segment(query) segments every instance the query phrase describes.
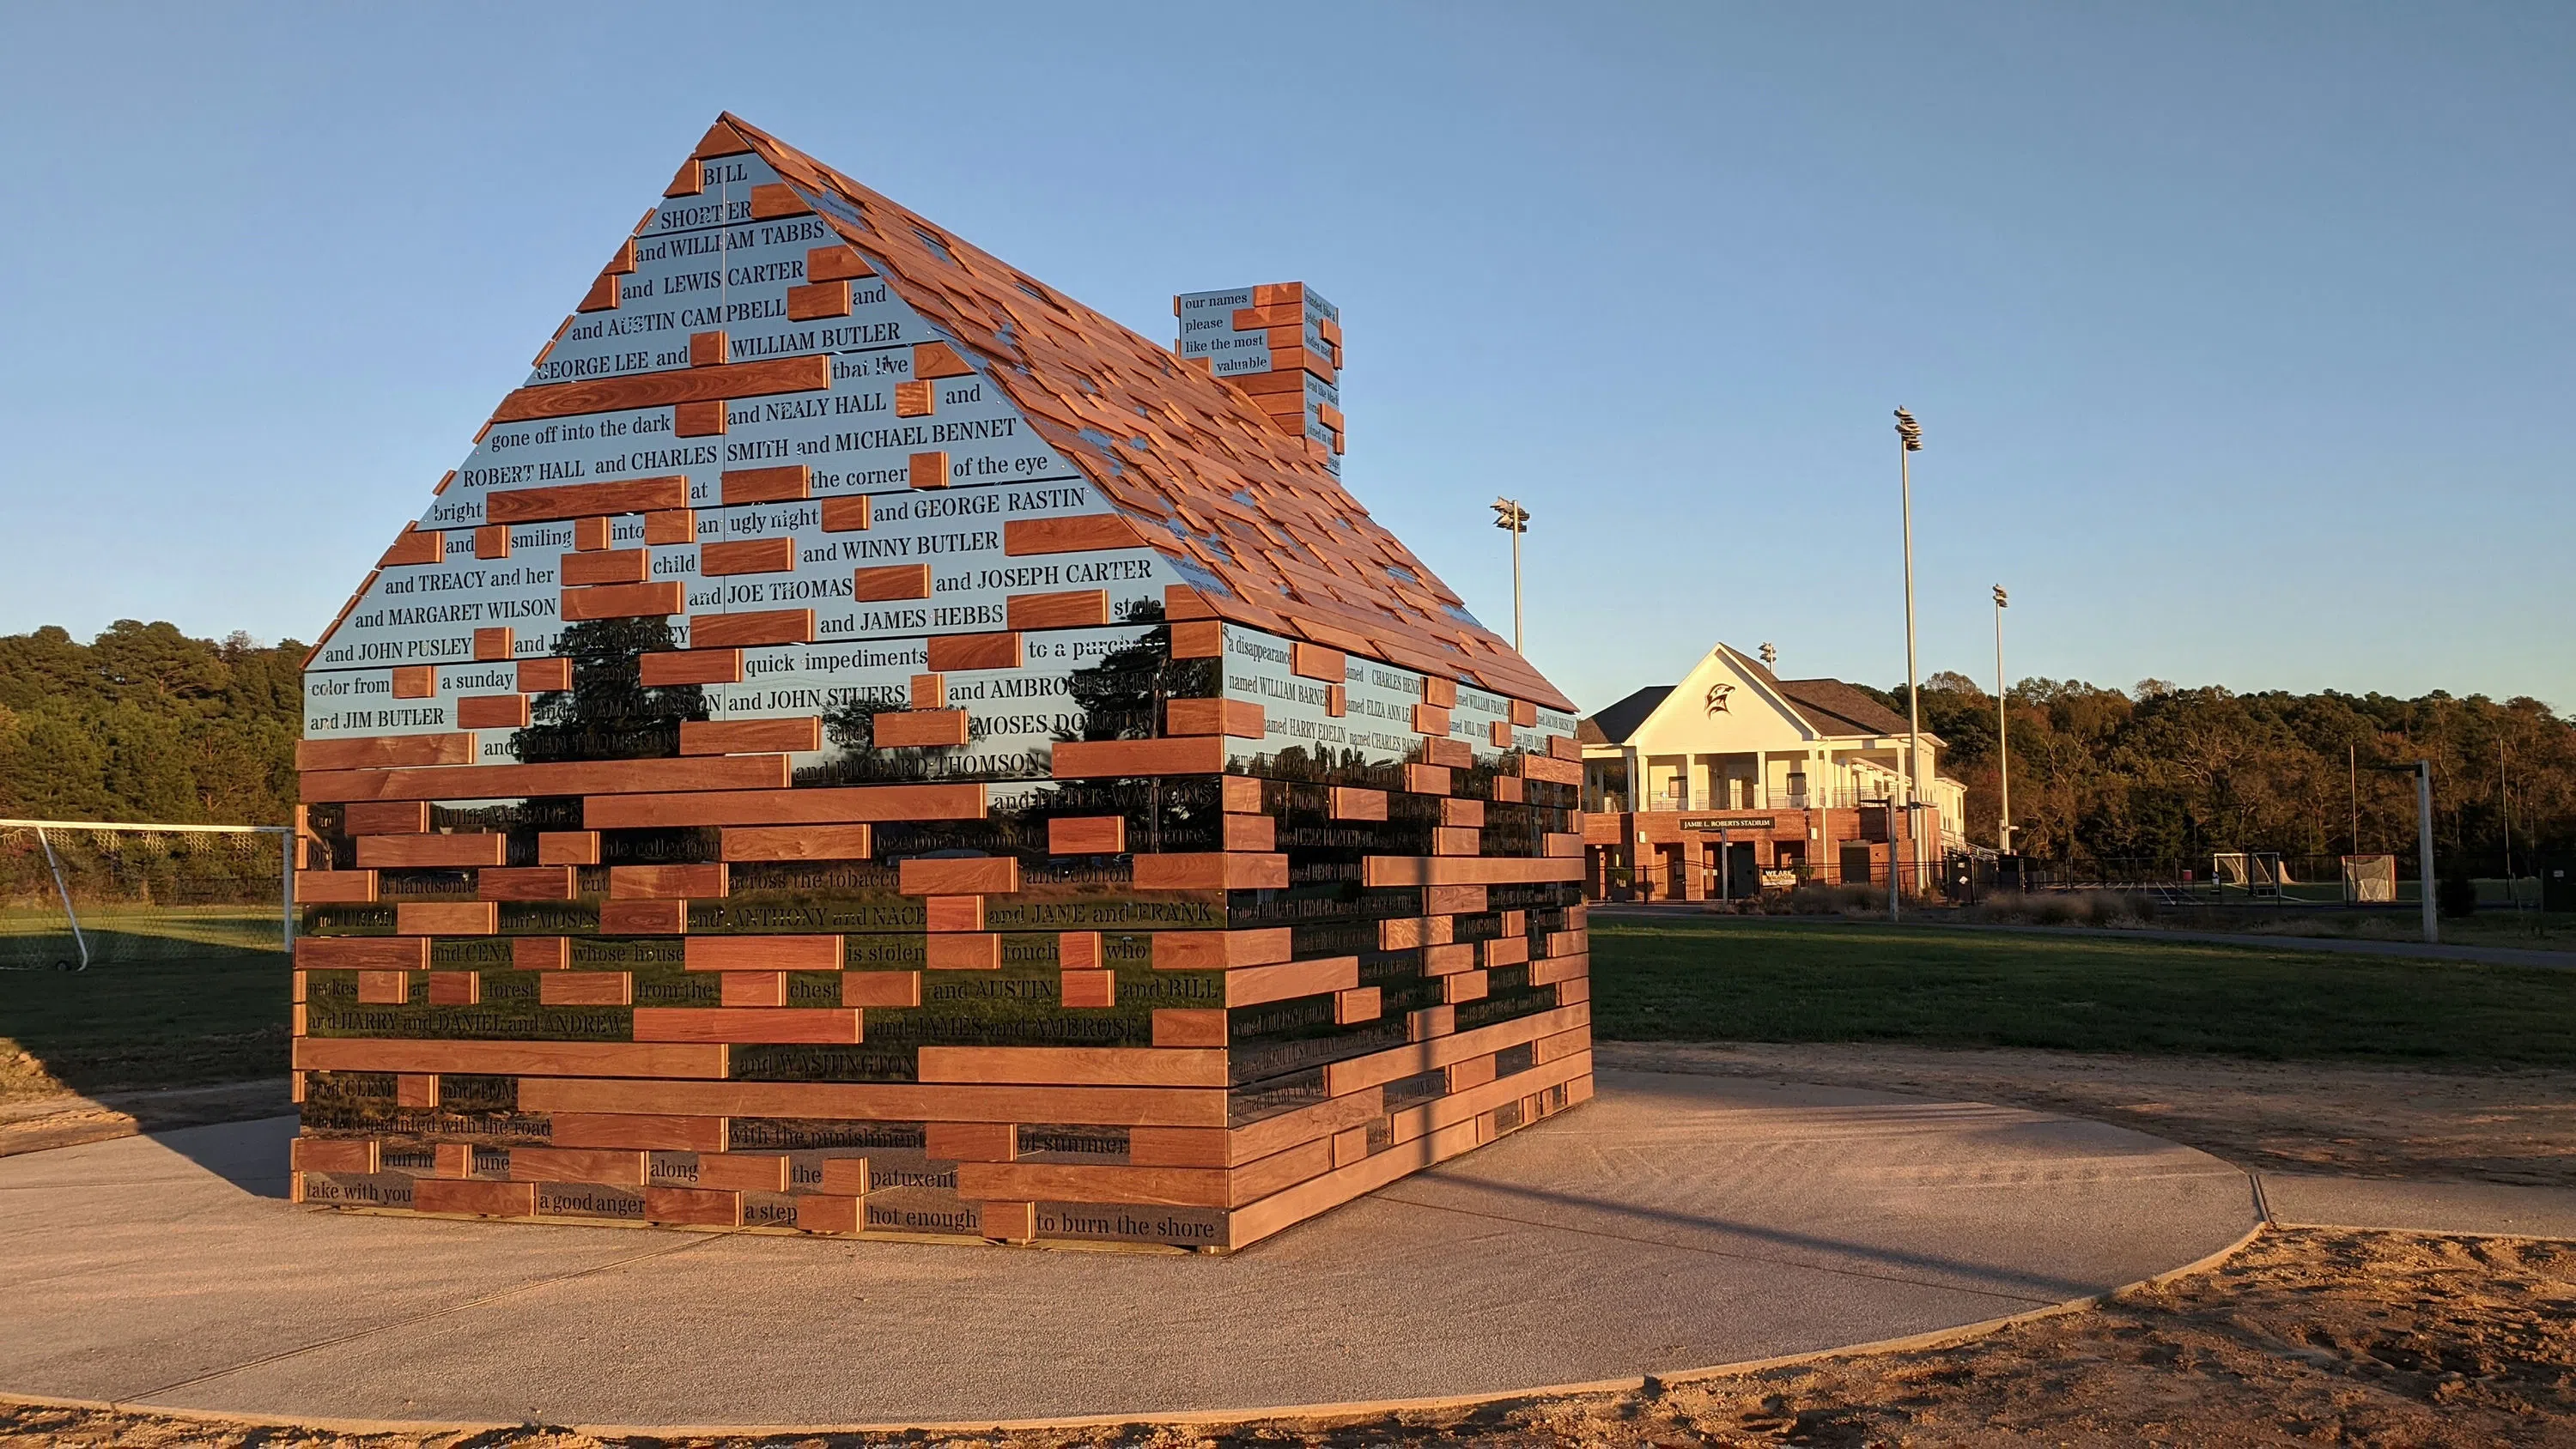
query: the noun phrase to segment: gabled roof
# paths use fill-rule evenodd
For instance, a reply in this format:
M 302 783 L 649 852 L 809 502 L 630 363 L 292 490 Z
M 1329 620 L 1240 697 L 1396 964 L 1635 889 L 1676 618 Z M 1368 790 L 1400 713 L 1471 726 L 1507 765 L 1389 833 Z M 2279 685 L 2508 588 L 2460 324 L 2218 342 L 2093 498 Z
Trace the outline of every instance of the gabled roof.
M 1358 503 L 1299 439 L 1274 428 L 1247 393 L 1180 360 L 1168 346 L 1137 334 L 728 113 L 699 145 L 698 158 L 752 150 L 789 181 L 839 234 L 874 265 L 896 294 L 970 354 L 1053 448 L 1076 463 L 1149 545 L 1192 583 L 1208 615 L 1484 687 L 1561 710 L 1574 706 L 1501 638 L 1466 614 L 1462 600 Z
M 1854 685 L 1831 678 L 1781 680 L 1756 658 L 1721 643 L 1715 648 L 1734 667 L 1784 700 L 1800 720 L 1822 737 L 1888 737 L 1907 733 L 1908 721 Z M 1678 686 L 1664 685 L 1643 688 L 1579 722 L 1578 739 L 1584 744 L 1619 745 L 1631 738 L 1663 704 Z M 1924 738 L 1939 741 L 1927 731 Z
M 1577 739 L 1586 744 L 1622 744 L 1649 718 L 1677 686 L 1661 685 L 1642 688 L 1578 723 Z

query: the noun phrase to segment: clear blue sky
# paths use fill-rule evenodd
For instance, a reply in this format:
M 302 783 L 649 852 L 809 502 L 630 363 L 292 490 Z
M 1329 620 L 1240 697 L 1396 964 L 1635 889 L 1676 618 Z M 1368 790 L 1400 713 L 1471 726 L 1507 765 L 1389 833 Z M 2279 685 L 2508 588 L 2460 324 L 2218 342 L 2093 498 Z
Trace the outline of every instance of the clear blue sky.
M 1168 337 L 1172 292 L 1302 278 L 1344 309 L 1350 486 L 1490 621 L 1509 630 L 1508 544 L 1483 507 L 1499 493 L 1529 505 L 1529 654 L 1587 709 L 1680 673 L 1713 640 L 1780 646 L 1784 672 L 1902 679 L 1892 406 L 1923 418 L 1916 519 L 1922 667 L 1992 674 L 1988 585 L 2006 582 L 2014 676 L 2536 696 L 2576 710 L 2576 365 L 2576 9 L 2561 5 L 1758 6 L 668 6 L 12 6 L 0 19 L 0 98 L 18 203 L 0 242 L 0 515 L 8 524 L 0 632 L 166 617 L 194 634 L 315 637 L 720 108 L 736 111 L 1151 336 Z

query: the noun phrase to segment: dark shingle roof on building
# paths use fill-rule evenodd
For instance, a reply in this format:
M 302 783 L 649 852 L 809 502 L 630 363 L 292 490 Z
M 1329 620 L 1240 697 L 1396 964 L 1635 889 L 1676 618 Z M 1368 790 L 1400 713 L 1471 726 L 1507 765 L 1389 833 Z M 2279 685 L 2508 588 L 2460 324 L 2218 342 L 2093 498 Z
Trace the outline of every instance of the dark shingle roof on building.
M 1623 744 L 1677 686 L 1661 685 L 1642 688 L 1579 722 L 1577 738 L 1580 742 L 1590 744 Z

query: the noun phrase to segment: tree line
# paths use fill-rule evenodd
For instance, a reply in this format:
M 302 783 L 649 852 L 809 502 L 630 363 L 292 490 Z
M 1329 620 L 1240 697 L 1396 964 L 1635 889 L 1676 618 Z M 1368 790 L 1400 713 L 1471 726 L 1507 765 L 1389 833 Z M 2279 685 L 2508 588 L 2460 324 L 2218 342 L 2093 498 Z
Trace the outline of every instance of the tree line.
M 2220 850 L 2274 850 L 2290 856 L 2390 852 L 2411 858 L 2415 833 L 2412 762 L 2433 761 L 2437 854 L 2499 869 L 2509 839 L 2516 858 L 2576 856 L 2576 725 L 2533 698 L 2364 695 L 2184 688 L 2152 678 L 2127 691 L 2070 680 L 2024 679 L 2009 690 L 2011 796 L 2019 849 L 2076 866 L 2119 861 L 2190 861 Z M 191 638 L 169 623 L 122 620 L 84 645 L 58 626 L 0 638 L 0 815 L 48 819 L 285 824 L 297 795 L 292 750 L 301 728 L 302 643 L 261 646 L 239 632 L 221 641 Z M 1947 742 L 1944 769 L 1967 785 L 1967 832 L 1978 844 L 1995 844 L 1999 778 L 1996 700 L 1966 675 L 1943 672 L 1923 681 L 1924 727 Z M 1901 714 L 1903 687 L 1869 691 Z
M 2120 862 L 2204 862 L 2212 852 L 2244 850 L 2310 856 L 2390 852 L 2412 860 L 2416 842 L 2415 760 L 2431 760 L 2436 860 L 2490 874 L 2500 870 L 2509 844 L 2518 873 L 2536 858 L 2576 856 L 2576 725 L 2536 699 L 2431 693 L 2411 700 L 2378 694 L 2251 692 L 2146 680 L 2129 690 L 2034 677 L 2008 690 L 2010 795 L 2017 850 L 2079 867 Z M 1946 742 L 1943 770 L 1966 785 L 1967 832 L 1977 844 L 1996 844 L 2001 757 L 1996 699 L 1967 676 L 1943 671 L 1922 681 L 1923 726 Z M 1901 687 L 1869 691 L 1902 714 L 1907 698 Z

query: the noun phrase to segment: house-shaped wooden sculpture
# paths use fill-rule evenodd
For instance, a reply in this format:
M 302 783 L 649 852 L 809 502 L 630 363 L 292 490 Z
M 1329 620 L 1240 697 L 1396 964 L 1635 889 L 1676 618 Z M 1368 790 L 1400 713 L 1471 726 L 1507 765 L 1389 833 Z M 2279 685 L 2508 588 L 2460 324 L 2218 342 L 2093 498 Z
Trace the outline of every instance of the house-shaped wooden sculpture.
M 1175 346 L 1148 341 L 729 115 L 710 130 L 309 659 L 295 1006 L 300 1200 L 415 1212 L 1231 1249 L 1587 1098 L 1590 1079 L 1579 752 L 1568 704 L 1340 486 L 1339 315 L 1298 284 L 1178 297 Z

